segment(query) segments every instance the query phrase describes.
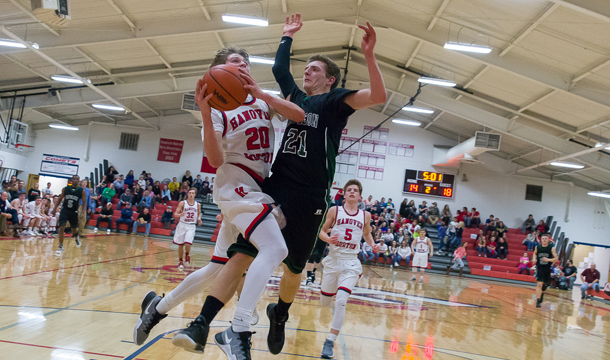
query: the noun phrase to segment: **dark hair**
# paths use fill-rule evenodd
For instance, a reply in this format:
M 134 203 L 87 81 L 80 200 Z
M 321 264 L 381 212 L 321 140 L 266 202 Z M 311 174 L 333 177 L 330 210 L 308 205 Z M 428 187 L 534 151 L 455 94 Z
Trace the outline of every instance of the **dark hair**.
M 362 185 L 359 180 L 354 179 L 350 179 L 352 180 L 347 181 L 343 189 L 346 193 L 347 188 L 352 185 L 356 185 L 358 188 L 359 193 L 361 196 L 362 192 Z
M 331 90 L 337 87 L 341 78 L 341 71 L 337 64 L 326 55 L 315 55 L 308 58 L 307 64 L 316 61 L 320 61 L 326 65 L 325 74 L 326 72 L 326 78 L 334 77 L 335 79 L 334 83 L 331 86 Z
M 544 233 L 540 236 L 541 238 L 547 236 L 545 237 L 551 238 L 551 235 L 548 233 Z
M 225 65 L 230 54 L 237 54 L 243 57 L 249 66 L 250 63 L 249 56 L 246 50 L 233 46 L 229 46 L 231 47 L 224 48 L 217 51 L 214 58 L 210 64 L 210 68 L 219 65 Z

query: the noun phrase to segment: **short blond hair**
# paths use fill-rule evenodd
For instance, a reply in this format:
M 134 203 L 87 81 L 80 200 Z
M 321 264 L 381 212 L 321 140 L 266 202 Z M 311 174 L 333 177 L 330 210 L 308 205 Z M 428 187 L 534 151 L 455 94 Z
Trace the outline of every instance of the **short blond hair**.
M 350 179 L 352 180 L 347 181 L 343 188 L 344 192 L 347 192 L 347 188 L 350 186 L 355 185 L 358 187 L 359 193 L 361 196 L 363 190 L 361 182 L 355 179 Z

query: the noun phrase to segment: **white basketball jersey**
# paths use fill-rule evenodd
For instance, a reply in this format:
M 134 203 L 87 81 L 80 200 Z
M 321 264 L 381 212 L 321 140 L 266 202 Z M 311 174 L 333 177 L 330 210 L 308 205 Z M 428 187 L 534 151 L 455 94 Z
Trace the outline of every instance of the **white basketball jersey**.
M 193 224 L 197 223 L 198 219 L 197 217 L 198 213 L 198 211 L 199 203 L 195 201 L 194 205 L 190 205 L 187 200 L 183 201 L 184 205 L 183 214 L 180 218 L 180 222 L 187 224 Z
M 329 257 L 334 258 L 340 258 L 349 257 L 354 258 L 359 254 L 361 240 L 363 236 L 363 231 L 365 220 L 365 212 L 358 209 L 355 214 L 351 215 L 347 212 L 343 206 L 337 206 L 336 222 L 331 231 L 331 236 L 337 234 L 339 235 L 338 242 L 336 245 L 330 245 Z
M 423 239 L 422 239 L 418 237 L 415 241 L 416 241 L 416 243 L 414 247 L 416 253 L 427 253 L 429 250 L 428 245 L 428 241 L 429 239 L 427 237 Z
M 40 213 L 40 206 L 42 205 L 36 205 L 35 201 L 31 201 L 31 202 L 26 203 L 24 207 L 24 213 L 32 216 L 33 215 L 39 215 Z
M 263 179 L 268 177 L 273 159 L 275 138 L 275 134 L 271 119 L 276 115 L 275 110 L 263 101 L 249 95 L 245 104 L 232 111 L 220 111 L 212 109 L 212 119 L 215 131 L 223 133 L 224 162 L 246 167 Z

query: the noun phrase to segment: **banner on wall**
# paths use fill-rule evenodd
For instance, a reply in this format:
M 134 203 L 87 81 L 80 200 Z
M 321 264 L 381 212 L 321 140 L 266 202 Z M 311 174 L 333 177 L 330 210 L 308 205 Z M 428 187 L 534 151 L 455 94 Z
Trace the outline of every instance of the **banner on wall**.
M 217 171 L 218 170 L 210 165 L 206 155 L 205 151 L 203 151 L 203 156 L 201 168 L 201 172 L 203 173 L 207 173 L 216 174 Z
M 48 154 L 43 154 L 41 164 L 39 175 L 44 176 L 49 176 L 65 178 L 69 179 L 73 176 L 78 174 L 80 158 L 75 158 L 71 157 Z
M 181 154 L 183 150 L 184 141 L 178 140 L 169 139 L 161 138 L 159 146 L 158 161 L 162 161 L 176 163 L 180 163 Z

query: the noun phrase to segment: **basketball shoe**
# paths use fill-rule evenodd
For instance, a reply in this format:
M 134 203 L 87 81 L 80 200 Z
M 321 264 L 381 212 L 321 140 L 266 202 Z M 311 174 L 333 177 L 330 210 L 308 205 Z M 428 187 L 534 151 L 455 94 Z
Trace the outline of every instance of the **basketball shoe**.
M 209 332 L 209 325 L 203 316 L 199 315 L 195 320 L 188 324 L 187 328 L 181 331 L 174 336 L 172 340 L 173 345 L 184 349 L 190 352 L 199 353 L 203 353 L 205 345 L 206 344 Z
M 251 337 L 254 332 L 247 331 L 235 333 L 230 325 L 225 331 L 216 334 L 214 338 L 215 342 L 226 355 L 229 360 L 251 360 L 251 356 L 250 352 L 251 348 Z
M 190 266 L 191 264 L 191 260 L 190 255 L 185 255 L 185 260 L 186 266 Z
M 183 261 L 179 261 L 178 268 L 180 271 L 184 270 L 184 266 Z
M 285 324 L 288 319 L 288 316 L 280 317 L 276 315 L 276 311 L 277 303 L 272 303 L 268 305 L 266 312 L 270 322 L 268 335 L 267 340 L 268 347 L 270 352 L 275 355 L 279 354 L 283 347 L 285 340 Z
M 333 358 L 333 354 L 334 342 L 328 339 L 326 339 L 324 343 L 322 352 L 321 357 L 322 358 L 327 359 L 331 359 Z
M 81 237 L 77 234 L 76 233 L 75 239 L 76 247 L 81 247 L 81 243 L 82 245 L 80 238 Z
M 168 315 L 163 315 L 157 312 L 156 308 L 157 304 L 161 301 L 162 297 L 157 295 L 154 291 L 149 291 L 144 298 L 141 305 L 141 314 L 134 329 L 133 338 L 135 345 L 141 345 L 145 342 L 154 326 L 160 321 Z

